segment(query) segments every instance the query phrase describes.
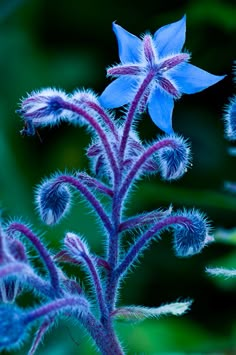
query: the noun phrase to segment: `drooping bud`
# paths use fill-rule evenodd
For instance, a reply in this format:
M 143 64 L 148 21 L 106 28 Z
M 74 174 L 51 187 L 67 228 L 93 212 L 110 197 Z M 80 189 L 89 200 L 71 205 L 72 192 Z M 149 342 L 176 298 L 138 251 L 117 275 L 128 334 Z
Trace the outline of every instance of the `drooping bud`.
M 207 221 L 204 215 L 198 211 L 194 210 L 192 211 L 185 211 L 181 213 L 181 216 L 186 218 L 186 222 L 182 224 L 179 224 L 174 227 L 174 248 L 177 256 L 182 257 L 188 257 L 198 253 L 203 249 L 205 245 L 214 240 L 213 237 L 209 236 L 209 226 Z
M 71 195 L 68 187 L 63 184 L 55 183 L 49 180 L 46 180 L 37 188 L 36 193 L 36 202 L 39 213 L 42 220 L 45 224 L 49 225 L 53 225 L 59 222 L 64 215 L 68 212 L 70 205 Z
M 77 259 L 79 259 L 84 255 L 89 255 L 89 250 L 87 245 L 85 241 L 80 237 L 74 233 L 68 232 L 65 237 L 64 242 L 65 245 L 68 251 L 71 256 Z
M 50 125 L 54 125 L 58 123 L 62 118 L 67 116 L 68 112 L 63 109 L 63 105 L 64 101 L 68 100 L 67 96 L 64 91 L 50 88 L 46 88 L 39 91 L 34 91 L 21 101 L 20 108 L 16 111 L 23 118 L 25 122 L 25 128 L 21 132 L 22 134 L 31 135 L 35 134 L 35 128 Z
M 173 145 L 164 147 L 164 148 L 159 150 L 157 154 L 159 162 L 159 166 L 162 177 L 166 180 L 174 180 L 180 178 L 187 170 L 190 164 L 190 151 L 188 143 L 180 136 L 175 135 L 167 138 L 173 139 Z

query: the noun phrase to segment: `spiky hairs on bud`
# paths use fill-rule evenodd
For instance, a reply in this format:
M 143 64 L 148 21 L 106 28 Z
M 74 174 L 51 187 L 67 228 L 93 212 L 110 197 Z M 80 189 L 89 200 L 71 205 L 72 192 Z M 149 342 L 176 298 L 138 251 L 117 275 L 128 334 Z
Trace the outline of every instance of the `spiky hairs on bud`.
M 190 150 L 189 145 L 186 140 L 179 136 L 174 135 L 172 136 L 168 136 L 168 138 L 173 139 L 174 143 L 173 142 L 173 147 L 169 146 L 159 150 L 157 154 L 159 162 L 161 175 L 165 180 L 172 180 L 180 178 L 187 170 L 190 164 Z
M 77 259 L 80 259 L 81 255 L 89 255 L 89 250 L 87 245 L 85 241 L 80 237 L 74 233 L 70 232 L 67 232 L 64 241 L 66 247 L 68 251 L 71 256 Z
M 187 257 L 191 256 L 200 252 L 206 244 L 214 239 L 208 235 L 209 229 L 209 224 L 204 215 L 195 209 L 191 211 L 182 211 L 181 216 L 186 218 L 186 222 L 182 224 L 179 224 L 174 227 L 174 248 L 177 256 L 182 257 Z
M 65 184 L 55 183 L 49 180 L 46 180 L 37 188 L 36 193 L 36 204 L 41 218 L 44 223 L 48 225 L 53 225 L 59 222 L 65 215 L 69 209 L 70 205 L 71 196 L 70 192 L 68 188 Z
M 49 125 L 51 126 L 57 124 L 62 118 L 70 115 L 68 111 L 63 108 L 63 103 L 68 99 L 66 94 L 64 91 L 51 88 L 45 88 L 38 91 L 34 91 L 30 93 L 27 97 L 22 99 L 20 104 L 20 108 L 16 112 L 25 120 L 26 126 L 22 131 L 22 134 L 33 135 L 35 128 Z

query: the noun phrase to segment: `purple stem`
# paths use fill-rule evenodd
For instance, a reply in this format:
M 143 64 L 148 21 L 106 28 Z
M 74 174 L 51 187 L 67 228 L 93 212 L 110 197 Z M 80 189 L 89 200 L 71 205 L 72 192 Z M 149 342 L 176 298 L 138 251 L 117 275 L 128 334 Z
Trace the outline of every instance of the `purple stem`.
M 61 298 L 54 300 L 51 302 L 39 307 L 39 308 L 33 310 L 26 314 L 24 320 L 25 324 L 28 324 L 38 319 L 55 313 L 67 308 L 69 310 L 73 309 L 76 310 L 76 309 L 82 313 L 85 312 L 83 311 L 88 312 L 88 304 L 86 300 L 84 298 L 80 297 L 68 297 L 64 298 Z
M 106 113 L 104 109 L 95 102 L 91 101 L 87 101 L 85 98 L 85 101 L 89 107 L 99 114 L 100 116 L 108 127 L 116 139 L 117 140 L 119 139 L 116 127 L 113 122 L 110 118 Z
M 124 355 L 124 353 L 120 345 L 113 328 L 111 323 L 108 323 L 106 329 L 103 328 L 100 322 L 98 322 L 89 312 L 85 319 L 81 320 L 83 324 L 90 334 L 94 340 L 103 355 Z
M 85 182 L 87 186 L 95 188 L 98 190 L 111 197 L 113 197 L 113 191 L 108 187 L 104 184 L 102 183 L 98 180 L 85 173 L 78 173 L 77 176 L 77 178 L 83 180 L 84 184 Z
M 97 299 L 100 310 L 101 321 L 102 320 L 107 320 L 108 316 L 108 311 L 105 302 L 103 292 L 103 290 L 100 277 L 99 276 L 95 265 L 94 264 L 93 260 L 90 256 L 85 253 L 81 253 L 81 256 L 85 262 L 90 272 L 91 276 L 93 280 L 93 284 L 95 288 L 96 292 Z
M 36 289 L 39 293 L 43 294 L 43 295 L 51 298 L 55 296 L 55 294 L 54 290 L 49 283 L 45 281 L 35 274 L 31 268 L 26 264 L 19 262 L 10 262 L 12 263 L 7 263 L 7 264 L 0 268 L 0 279 L 5 277 L 14 276 L 18 274 L 23 275 L 23 277 L 25 281 L 31 288 Z
M 167 227 L 170 227 L 171 225 L 178 224 L 182 225 L 191 224 L 191 222 L 188 218 L 181 216 L 169 216 L 155 224 L 142 235 L 141 235 L 135 243 L 131 247 L 125 255 L 125 257 L 116 270 L 116 275 L 117 279 L 128 270 L 129 266 L 132 265 L 135 260 L 139 255 L 141 251 L 150 241 L 155 235 L 163 229 Z
M 48 317 L 50 318 L 45 319 L 41 326 L 40 327 L 37 332 L 30 350 L 28 355 L 34 355 L 40 343 L 41 342 L 43 337 L 47 331 L 53 323 L 55 319 L 55 317 Z
M 112 225 L 109 218 L 108 217 L 104 210 L 104 209 L 96 197 L 92 194 L 88 188 L 77 179 L 75 177 L 68 175 L 61 175 L 55 179 L 55 183 L 67 183 L 73 186 L 87 199 L 94 209 L 100 218 L 103 223 L 104 226 L 109 233 L 112 231 Z
M 118 236 L 120 231 L 121 226 L 120 221 L 120 217 L 122 206 L 122 202 L 126 193 L 130 186 L 138 171 L 149 158 L 154 153 L 158 150 L 169 145 L 173 146 L 173 140 L 169 139 L 165 139 L 156 143 L 152 146 L 148 148 L 134 164 L 123 183 L 117 196 L 114 194 L 113 202 L 114 208 L 112 221 L 116 221 L 114 225 L 114 235 L 110 235 L 110 259 L 107 260 L 111 266 L 112 271 L 108 274 L 108 278 L 106 292 L 106 299 L 109 306 L 109 311 L 111 312 L 115 304 L 115 300 L 116 294 L 117 284 L 119 277 L 117 277 L 115 269 L 117 265 L 119 244 L 119 240 Z M 137 220 L 133 220 L 133 222 L 137 222 Z
M 168 138 L 157 142 L 151 146 L 146 150 L 145 151 L 134 164 L 133 166 L 126 177 L 120 190 L 120 198 L 121 198 L 125 195 L 132 183 L 132 182 L 138 173 L 141 168 L 154 153 L 161 149 L 166 147 L 170 147 L 174 148 L 176 144 L 175 145 L 175 141 L 172 139 Z
M 88 113 L 83 109 L 79 107 L 72 103 L 64 101 L 61 107 L 77 114 L 85 119 L 94 129 L 97 133 L 100 138 L 105 150 L 112 170 L 114 174 L 114 178 L 116 181 L 117 176 L 119 173 L 117 163 L 115 159 L 115 157 L 112 151 L 110 143 L 107 138 L 107 136 L 103 129 L 100 125 L 98 121 L 96 120 Z
M 119 231 L 122 232 L 126 230 L 130 230 L 130 229 L 142 227 L 148 224 L 152 224 L 164 217 L 166 217 L 171 212 L 157 210 L 133 217 L 130 218 L 120 224 Z
M 68 309 L 69 312 L 72 313 L 72 309 L 74 314 L 81 322 L 85 327 L 90 334 L 100 350 L 102 354 L 107 355 L 124 355 L 117 338 L 111 325 L 106 328 L 103 327 L 101 323 L 97 321 L 95 317 L 89 312 L 87 302 L 81 297 L 69 297 L 55 300 L 32 311 L 25 315 L 24 321 L 26 325 L 42 317 L 49 316 L 57 312 L 62 311 Z M 76 310 L 82 313 L 76 314 Z
M 16 274 L 21 274 L 29 270 L 29 268 L 26 264 L 18 262 L 11 262 L 13 263 L 8 263 L 0 268 L 0 278 L 8 277 L 9 276 L 13 276 Z
M 39 239 L 31 230 L 21 223 L 13 222 L 8 226 L 7 230 L 10 232 L 14 231 L 18 231 L 29 239 L 34 246 L 37 250 L 42 258 L 48 270 L 51 280 L 51 284 L 55 291 L 59 294 L 61 293 L 59 278 L 57 269 L 53 261 L 53 260 L 47 250 L 40 241 Z
M 150 70 L 148 74 L 143 81 L 138 90 L 129 108 L 129 109 L 125 123 L 124 129 L 120 146 L 120 153 L 121 161 L 123 161 L 125 153 L 125 151 L 128 139 L 131 126 L 137 109 L 139 105 L 141 100 L 153 79 L 156 73 L 156 71 L 154 70 Z
M 112 234 L 111 232 L 109 236 L 108 247 L 108 263 L 110 267 L 107 274 L 106 290 L 105 291 L 106 303 L 110 313 L 113 309 L 116 301 L 116 295 L 117 281 L 114 276 L 114 273 L 117 266 L 119 255 L 119 228 L 120 224 L 121 212 L 122 201 L 119 197 L 120 179 L 116 185 L 115 183 L 114 190 L 114 194 L 112 202 L 112 215 L 113 229 Z

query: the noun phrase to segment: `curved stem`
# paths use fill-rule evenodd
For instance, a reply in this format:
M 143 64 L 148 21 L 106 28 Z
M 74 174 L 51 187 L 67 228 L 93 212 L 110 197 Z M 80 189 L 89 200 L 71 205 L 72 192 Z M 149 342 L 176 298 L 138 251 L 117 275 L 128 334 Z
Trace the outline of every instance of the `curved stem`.
M 133 120 L 139 105 L 145 93 L 153 79 L 156 73 L 156 71 L 154 70 L 150 70 L 148 74 L 143 81 L 138 90 L 129 108 L 129 109 L 125 123 L 123 134 L 120 146 L 120 153 L 121 161 L 123 161 L 125 153 L 127 143 L 132 123 Z
M 58 272 L 56 267 L 49 253 L 42 243 L 41 243 L 39 239 L 31 230 L 21 223 L 14 222 L 7 226 L 7 231 L 12 232 L 17 231 L 19 232 L 29 239 L 39 253 L 47 268 L 51 279 L 51 284 L 55 291 L 59 294 L 60 292 L 60 285 Z
M 138 159 L 134 164 L 125 179 L 120 190 L 120 198 L 121 198 L 125 195 L 132 183 L 135 178 L 139 173 L 141 168 L 154 153 L 163 148 L 168 147 L 170 146 L 174 148 L 176 142 L 172 139 L 167 138 L 157 142 L 148 148 Z
M 30 349 L 28 355 L 34 355 L 46 332 L 48 331 L 55 319 L 55 317 L 49 317 L 44 320 L 44 321 L 41 325 L 39 329 L 38 329 L 32 344 Z
M 64 101 L 61 107 L 75 113 L 80 116 L 88 122 L 94 129 L 97 133 L 100 138 L 106 153 L 111 168 L 114 174 L 114 179 L 115 181 L 118 174 L 119 174 L 118 169 L 117 163 L 115 157 L 111 148 L 110 142 L 108 141 L 107 136 L 103 129 L 100 125 L 98 121 L 93 118 L 88 112 L 72 103 Z
M 171 226 L 172 225 L 177 224 L 186 225 L 187 223 L 191 223 L 191 222 L 188 218 L 181 216 L 170 216 L 160 221 L 155 224 L 142 235 L 141 235 L 135 243 L 131 247 L 126 254 L 123 260 L 120 264 L 116 270 L 116 277 L 117 279 L 128 270 L 128 268 L 132 265 L 135 260 L 140 254 L 141 250 L 145 248 L 152 238 L 159 232 L 165 228 L 167 228 Z
M 153 224 L 158 220 L 159 220 L 169 215 L 170 215 L 171 209 L 164 211 L 160 210 L 156 210 L 139 215 L 132 217 L 129 218 L 120 224 L 119 231 L 122 232 L 126 230 L 131 230 L 131 229 L 143 227 L 143 226 Z
M 73 186 L 87 199 L 94 209 L 102 221 L 105 228 L 108 232 L 109 233 L 111 233 L 112 229 L 112 225 L 110 220 L 107 215 L 103 207 L 98 200 L 91 192 L 88 188 L 77 179 L 75 177 L 68 175 L 61 175 L 55 179 L 55 183 L 67 183 Z
M 29 269 L 28 265 L 23 263 L 17 262 L 10 262 L 12 263 L 7 263 L 7 264 L 1 267 L 0 268 L 0 278 L 2 278 L 10 276 L 17 274 L 21 274 L 29 270 Z
M 91 101 L 89 101 L 85 99 L 85 101 L 88 106 L 89 107 L 99 114 L 101 118 L 102 118 L 104 122 L 109 128 L 113 135 L 116 139 L 118 142 L 119 136 L 118 138 L 118 133 L 115 125 L 108 115 L 106 113 L 104 109 L 99 105 L 95 102 Z
M 103 355 L 124 355 L 123 351 L 119 344 L 118 340 L 111 325 L 110 325 L 105 329 L 99 321 L 92 315 L 88 309 L 88 304 L 86 300 L 81 297 L 69 297 L 65 298 L 58 299 L 40 307 L 26 314 L 24 318 L 24 321 L 26 325 L 42 317 L 49 316 L 61 311 L 67 311 L 75 316 L 85 327 L 97 345 Z
M 60 298 L 53 301 L 38 308 L 33 310 L 26 314 L 24 320 L 25 324 L 28 324 L 38 319 L 66 309 L 66 308 L 71 310 L 72 309 L 77 310 L 82 313 L 85 311 L 87 312 L 88 310 L 88 303 L 84 298 L 80 297 L 68 297 L 64 298 Z
M 101 192 L 105 194 L 110 197 L 113 197 L 113 192 L 108 186 L 101 182 L 97 179 L 92 177 L 86 173 L 80 173 L 76 174 L 77 178 L 83 181 L 87 186 L 92 187 Z

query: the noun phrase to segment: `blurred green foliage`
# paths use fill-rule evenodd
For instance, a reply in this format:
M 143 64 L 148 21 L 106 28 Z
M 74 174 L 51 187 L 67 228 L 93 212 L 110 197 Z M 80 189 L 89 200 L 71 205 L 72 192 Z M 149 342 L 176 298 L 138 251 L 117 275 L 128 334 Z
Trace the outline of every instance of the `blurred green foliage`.
M 84 155 L 90 136 L 82 129 L 63 125 L 53 130 L 45 129 L 40 132 L 42 143 L 37 137 L 24 138 L 18 133 L 23 124 L 15 112 L 20 98 L 32 90 L 49 86 L 60 87 L 69 92 L 79 87 L 91 88 L 100 93 L 107 83 L 105 76 L 105 67 L 118 61 L 116 42 L 111 30 L 111 23 L 115 20 L 129 31 L 138 35 L 147 30 L 153 32 L 162 25 L 178 20 L 183 14 L 187 13 L 187 33 L 186 48 L 192 52 L 192 63 L 218 75 L 228 74 L 227 78 L 217 85 L 197 95 L 185 96 L 176 105 L 173 119 L 175 131 L 190 139 L 193 155 L 193 166 L 179 182 L 165 183 L 156 178 L 151 178 L 139 184 L 129 205 L 128 214 L 160 207 L 168 207 L 172 202 L 174 207 L 199 208 L 208 215 L 214 227 L 233 228 L 236 224 L 236 198 L 223 191 L 224 180 L 236 181 L 235 158 L 226 155 L 229 144 L 224 140 L 222 113 L 229 96 L 233 93 L 232 76 L 232 64 L 235 59 L 236 13 L 235 0 L 218 0 L 160 1 L 146 3 L 132 0 L 120 0 L 113 3 L 107 0 L 94 1 L 59 0 L 0 0 L 0 160 L 1 164 L 0 183 L 0 200 L 4 218 L 21 217 L 34 225 L 36 230 L 44 231 L 44 238 L 53 250 L 57 250 L 66 231 L 82 232 L 95 252 L 103 254 L 103 241 L 94 219 L 84 203 L 77 198 L 70 215 L 58 226 L 49 229 L 41 224 L 35 211 L 33 200 L 35 186 L 45 177 L 58 170 L 88 169 L 88 163 Z M 120 299 L 121 304 L 142 304 L 150 307 L 188 297 L 195 299 L 191 312 L 182 318 L 173 317 L 131 325 L 118 324 L 118 331 L 122 340 L 127 347 L 127 354 L 182 354 L 191 352 L 195 354 L 208 353 L 236 353 L 236 283 L 232 280 L 218 280 L 207 276 L 204 271 L 206 266 L 236 267 L 236 247 L 230 244 L 218 242 L 209 246 L 202 254 L 186 260 L 176 259 L 171 249 L 171 235 L 164 234 L 162 240 L 153 244 L 124 284 Z M 46 337 L 44 347 L 40 348 L 39 354 L 67 355 L 96 353 L 82 329 L 68 322 L 62 322 Z M 138 127 L 143 139 L 149 141 L 160 133 L 145 114 Z M 29 343 L 20 353 L 26 353 Z

